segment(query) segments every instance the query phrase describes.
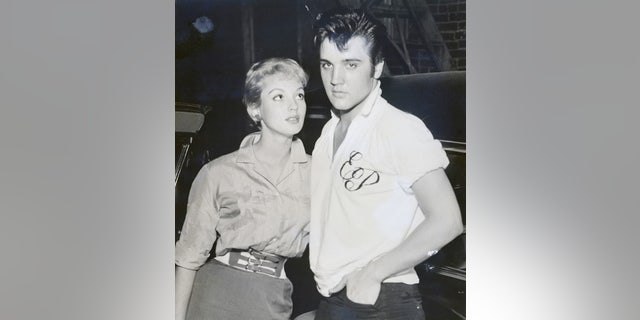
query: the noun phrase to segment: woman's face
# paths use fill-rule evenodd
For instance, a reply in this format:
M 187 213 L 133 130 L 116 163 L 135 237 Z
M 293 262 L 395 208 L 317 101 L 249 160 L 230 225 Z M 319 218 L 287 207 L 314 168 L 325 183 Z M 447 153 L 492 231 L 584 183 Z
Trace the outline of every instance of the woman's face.
M 262 132 L 267 130 L 284 136 L 291 137 L 299 132 L 302 128 L 306 111 L 306 105 L 303 86 L 296 78 L 279 75 L 275 75 L 267 77 L 263 81 L 263 86 L 260 98 L 260 113 L 262 121 Z

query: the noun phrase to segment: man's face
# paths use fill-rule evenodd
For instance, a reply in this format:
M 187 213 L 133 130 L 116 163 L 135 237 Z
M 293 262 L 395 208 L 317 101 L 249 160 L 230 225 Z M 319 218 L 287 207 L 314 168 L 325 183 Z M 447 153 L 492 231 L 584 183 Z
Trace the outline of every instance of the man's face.
M 334 108 L 340 111 L 349 111 L 358 106 L 368 95 L 375 86 L 377 78 L 381 75 L 383 63 L 382 62 L 374 67 L 371 57 L 369 55 L 369 47 L 366 41 L 363 37 L 357 36 L 350 39 L 347 43 L 344 50 L 341 52 L 333 41 L 325 40 L 321 43 L 319 52 L 320 58 L 320 68 L 322 81 L 327 95 Z

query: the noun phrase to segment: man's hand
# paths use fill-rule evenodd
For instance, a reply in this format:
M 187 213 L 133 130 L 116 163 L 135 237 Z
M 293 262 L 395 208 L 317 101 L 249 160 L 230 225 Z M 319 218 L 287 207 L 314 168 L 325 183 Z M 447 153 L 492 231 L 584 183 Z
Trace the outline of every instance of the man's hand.
M 373 305 L 376 301 L 380 292 L 382 280 L 377 277 L 369 265 L 368 267 L 357 269 L 346 276 L 347 298 L 353 302 L 361 304 Z

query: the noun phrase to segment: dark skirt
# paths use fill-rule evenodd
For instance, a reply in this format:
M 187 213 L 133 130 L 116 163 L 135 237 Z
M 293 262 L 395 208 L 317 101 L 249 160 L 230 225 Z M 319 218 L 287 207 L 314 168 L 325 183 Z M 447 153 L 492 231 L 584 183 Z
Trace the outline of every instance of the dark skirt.
M 227 320 L 237 320 L 241 319 L 254 320 L 261 320 L 289 319 L 293 308 L 291 298 L 293 287 L 289 279 L 280 279 L 261 274 L 239 270 L 212 259 L 200 268 L 196 274 L 187 312 L 186 320 Z

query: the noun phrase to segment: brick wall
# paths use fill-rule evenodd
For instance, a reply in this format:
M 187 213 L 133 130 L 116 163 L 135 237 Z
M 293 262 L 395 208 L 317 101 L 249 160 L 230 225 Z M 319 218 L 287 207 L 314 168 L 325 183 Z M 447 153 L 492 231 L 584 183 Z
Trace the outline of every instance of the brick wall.
M 419 18 L 423 18 L 426 13 L 430 12 L 450 56 L 450 70 L 466 70 L 466 0 L 408 0 Z M 386 25 L 390 37 L 399 47 L 401 38 L 405 39 L 411 62 L 416 71 L 420 73 L 436 72 L 440 70 L 434 60 L 433 54 L 425 45 L 418 27 L 412 22 L 409 13 L 405 8 L 403 0 L 382 0 L 374 1 L 369 10 Z M 392 74 L 400 74 L 409 73 L 406 65 L 395 50 L 391 49 L 387 55 L 387 66 Z M 340 4 L 355 8 L 360 7 L 366 0 L 340 0 Z M 395 11 L 400 21 L 396 21 L 394 13 Z
M 426 5 L 436 23 L 439 32 L 447 48 L 451 57 L 451 70 L 466 70 L 466 0 L 410 0 L 413 6 L 417 10 L 419 15 L 424 14 L 422 8 Z M 439 71 L 432 54 L 427 47 L 425 47 L 419 30 L 413 23 L 409 23 L 409 18 L 405 16 L 403 27 L 406 37 L 411 61 L 417 72 L 424 73 L 435 72 Z M 380 18 L 387 27 L 390 33 L 391 38 L 397 42 L 400 37 L 396 30 L 394 19 L 386 17 L 387 18 Z M 402 74 L 408 71 L 401 61 L 390 61 L 389 67 L 393 74 Z M 403 2 L 399 0 L 395 0 L 387 4 L 388 0 L 383 2 L 390 6 L 394 5 L 400 7 Z
M 433 17 L 437 24 L 441 35 L 446 44 L 452 58 L 451 64 L 453 70 L 466 70 L 466 0 L 426 0 Z

